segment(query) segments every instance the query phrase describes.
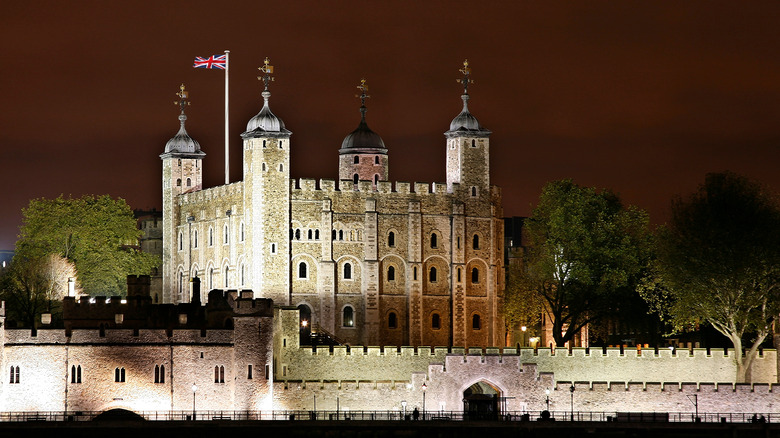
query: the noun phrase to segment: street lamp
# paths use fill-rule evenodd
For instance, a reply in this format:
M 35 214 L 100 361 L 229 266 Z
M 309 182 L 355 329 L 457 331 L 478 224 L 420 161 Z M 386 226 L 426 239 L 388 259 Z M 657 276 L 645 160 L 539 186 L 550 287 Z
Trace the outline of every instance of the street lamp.
M 401 401 L 402 408 L 403 414 L 403 418 L 405 421 L 406 417 L 406 411 L 407 403 L 404 399 L 404 401 Z
M 527 327 L 523 325 L 522 327 L 521 325 L 522 337 L 522 346 L 525 347 L 527 346 L 526 339 L 526 335 Z
M 550 398 L 549 400 L 550 390 L 548 389 L 545 390 L 546 398 L 546 409 L 549 413 L 550 407 Z
M 426 418 L 426 392 L 427 386 L 424 382 L 422 386 L 423 396 L 423 420 L 427 419 Z
M 569 389 L 571 394 L 571 421 L 574 421 L 574 416 L 573 401 L 573 397 L 575 389 L 575 387 L 573 383 L 572 384 Z
M 197 386 L 194 382 L 192 386 L 193 397 L 193 401 L 192 418 L 193 422 L 196 418 L 196 408 L 195 406 Z

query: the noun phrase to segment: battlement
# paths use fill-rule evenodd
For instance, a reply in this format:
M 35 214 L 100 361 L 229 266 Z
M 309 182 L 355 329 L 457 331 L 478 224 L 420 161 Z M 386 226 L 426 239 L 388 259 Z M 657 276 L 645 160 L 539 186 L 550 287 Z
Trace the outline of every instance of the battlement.
M 189 204 L 196 204 L 210 201 L 215 199 L 219 199 L 242 193 L 244 184 L 243 181 L 238 181 L 230 184 L 217 186 L 197 191 L 182 194 L 177 198 L 179 205 L 183 206 Z
M 338 192 L 349 192 L 368 193 L 372 194 L 379 193 L 388 194 L 392 193 L 404 195 L 414 194 L 419 195 L 451 195 L 458 192 L 460 185 L 456 183 L 453 186 L 453 192 L 448 192 L 446 183 L 436 182 L 432 183 L 422 182 L 416 182 L 412 183 L 399 181 L 395 182 L 385 181 L 378 181 L 375 189 L 371 181 L 359 181 L 356 186 L 352 180 L 337 180 L 327 179 L 299 178 L 301 179 L 290 179 L 290 188 L 292 193 L 302 195 L 308 192 L 313 192 L 327 194 Z

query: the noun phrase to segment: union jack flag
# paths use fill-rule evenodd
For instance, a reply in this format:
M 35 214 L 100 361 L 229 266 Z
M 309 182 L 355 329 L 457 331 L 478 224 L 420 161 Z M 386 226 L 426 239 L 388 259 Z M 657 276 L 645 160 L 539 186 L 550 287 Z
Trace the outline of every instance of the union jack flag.
M 194 63 L 193 67 L 196 68 L 219 69 L 226 70 L 226 54 L 221 55 L 214 55 L 208 58 L 196 57 Z

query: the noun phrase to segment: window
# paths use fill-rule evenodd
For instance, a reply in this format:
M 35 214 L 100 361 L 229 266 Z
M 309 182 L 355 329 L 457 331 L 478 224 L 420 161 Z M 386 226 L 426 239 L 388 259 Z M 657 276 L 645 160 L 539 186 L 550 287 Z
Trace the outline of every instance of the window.
M 390 312 L 388 315 L 388 328 L 393 329 L 397 328 L 397 316 L 395 312 Z
M 281 172 L 285 171 L 284 170 L 283 164 L 279 164 L 279 171 Z
M 73 365 L 71 368 L 71 383 L 82 383 L 82 378 L 81 374 L 82 370 L 80 365 L 76 366 L 77 365 Z
M 461 268 L 458 268 L 457 271 L 457 281 L 460 282 L 461 280 Z
M 479 250 L 479 236 L 475 234 L 473 237 L 473 249 L 475 250 Z
M 375 165 L 379 165 L 380 163 L 379 157 L 377 156 L 375 156 L 374 159 L 374 163 Z
M 438 237 L 436 233 L 432 233 L 430 239 L 430 247 L 433 248 L 437 248 L 438 246 Z
M 472 269 L 471 278 L 471 282 L 474 283 L 479 283 L 479 272 L 478 268 L 474 268 Z
M 119 367 L 115 368 L 115 382 L 120 383 L 126 382 L 125 381 L 125 368 L 123 367 Z
M 10 379 L 9 383 L 13 384 L 17 384 L 20 383 L 20 367 L 18 366 L 11 366 L 10 369 Z
M 244 242 L 245 238 L 245 227 L 243 222 L 241 222 L 240 227 L 240 241 L 243 242 Z
M 194 248 L 198 248 L 198 231 L 196 230 L 194 230 L 193 235 L 193 244 Z
M 343 278 L 346 279 L 352 279 L 352 265 L 349 263 L 345 263 L 343 269 Z
M 223 244 L 229 244 L 229 230 L 228 225 L 225 225 L 223 229 Z
M 181 178 L 177 179 L 176 184 L 177 187 L 181 187 L 182 183 L 181 179 L 179 179 Z
M 354 184 L 358 184 L 359 179 L 359 175 L 357 173 L 353 175 L 353 182 Z
M 267 381 L 270 377 L 270 365 L 266 364 L 265 367 L 265 378 Z
M 178 159 L 178 167 L 181 167 L 182 163 L 182 160 L 180 159 Z
M 395 233 L 392 231 L 391 230 L 388 234 L 388 247 L 395 247 Z
M 229 287 L 229 268 L 230 267 L 226 266 L 224 268 L 224 287 L 227 288 Z
M 471 189 L 471 195 L 472 197 L 476 197 L 477 195 L 477 190 L 476 186 L 472 186 Z
M 471 147 L 476 147 L 476 142 L 473 138 L 471 141 Z
M 431 316 L 431 328 L 437 330 L 441 328 L 441 324 L 440 315 L 437 313 L 433 313 Z
M 225 383 L 224 376 L 224 366 L 215 366 L 214 384 L 215 383 Z
M 355 164 L 359 164 L 359 156 L 355 155 L 357 156 L 354 156 L 353 163 Z
M 479 314 L 474 314 L 472 318 L 472 329 L 475 330 L 480 330 L 481 328 L 481 319 Z
M 437 270 L 435 267 L 431 267 L 430 271 L 429 272 L 429 281 L 432 282 L 436 282 L 437 280 Z
M 241 286 L 245 285 L 245 272 L 246 270 L 244 264 L 242 263 L 240 267 L 240 284 Z
M 209 273 L 208 284 L 209 290 L 213 289 L 214 287 L 214 271 L 213 267 L 209 269 Z
M 154 383 L 165 383 L 165 370 L 164 365 L 155 365 L 154 378 Z
M 307 236 L 308 240 L 312 240 L 313 236 L 313 230 L 309 229 L 307 233 Z
M 267 144 L 266 146 L 266 140 L 263 140 L 263 142 L 262 147 L 265 148 L 266 148 Z
M 283 149 L 283 141 L 281 140 L 279 140 L 278 146 L 279 144 L 279 149 Z
M 339 230 L 338 233 L 339 239 L 337 240 L 343 241 L 344 239 L 344 234 L 343 230 Z
M 213 246 L 213 228 L 209 227 L 208 234 L 208 245 L 209 247 Z
M 332 230 L 332 240 L 336 241 L 337 234 L 336 230 Z
M 375 174 L 374 177 L 374 185 L 376 185 L 378 183 L 379 179 L 379 175 L 377 174 Z
M 413 269 L 413 280 L 417 280 L 418 279 L 417 272 L 417 268 L 416 265 Z
M 261 170 L 264 171 L 266 171 L 266 164 L 264 161 L 261 166 Z
M 180 232 L 178 238 L 178 243 L 179 251 L 182 251 L 183 249 L 183 233 Z
M 191 178 L 187 178 L 186 181 L 186 185 L 187 187 L 191 187 Z
M 277 244 L 273 243 L 271 245 L 271 254 L 276 254 L 277 250 L 276 252 L 276 245 Z
M 298 266 L 298 278 L 301 279 L 307 279 L 307 266 L 305 262 L 300 262 Z
M 247 375 L 247 379 L 253 379 L 253 368 L 252 364 L 248 364 Z
M 319 240 L 320 238 L 320 232 L 317 228 L 315 231 L 315 240 Z
M 389 266 L 387 272 L 387 281 L 395 281 L 395 269 L 393 266 Z
M 301 236 L 301 231 L 300 229 L 296 229 L 294 235 L 296 240 L 300 240 Z
M 350 306 L 345 306 L 342 313 L 342 327 L 354 327 L 354 309 Z

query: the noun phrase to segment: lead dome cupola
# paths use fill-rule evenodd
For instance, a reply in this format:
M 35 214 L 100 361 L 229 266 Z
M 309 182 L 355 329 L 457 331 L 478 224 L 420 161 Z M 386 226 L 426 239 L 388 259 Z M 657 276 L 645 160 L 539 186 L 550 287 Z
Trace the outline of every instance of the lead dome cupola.
M 365 105 L 366 98 L 371 97 L 366 94 L 368 90 L 365 79 L 361 79 L 361 83 L 357 88 L 361 90 L 362 94 L 356 97 L 361 97 L 361 105 L 360 109 L 361 117 L 358 127 L 344 138 L 339 154 L 351 154 L 355 153 L 370 154 L 386 154 L 387 150 L 381 137 L 369 128 L 366 121 L 366 115 L 367 109 Z
M 198 142 L 190 137 L 186 131 L 185 124 L 187 117 L 185 113 L 185 109 L 189 104 L 188 97 L 188 93 L 185 89 L 184 83 L 180 86 L 180 90 L 176 95 L 181 99 L 176 104 L 180 105 L 181 112 L 178 118 L 180 122 L 180 128 L 176 135 L 167 142 L 165 147 L 164 154 L 182 154 L 199 155 L 203 153 Z
M 468 91 L 468 85 L 474 82 L 470 78 L 470 69 L 468 65 L 468 60 L 464 60 L 464 66 L 460 71 L 464 77 L 458 80 L 463 86 L 464 90 L 461 96 L 463 103 L 463 107 L 461 111 L 452 121 L 446 134 L 449 136 L 468 135 L 481 136 L 489 134 L 489 130 L 483 128 L 475 116 L 471 114 L 468 108 L 468 102 L 470 98 Z

